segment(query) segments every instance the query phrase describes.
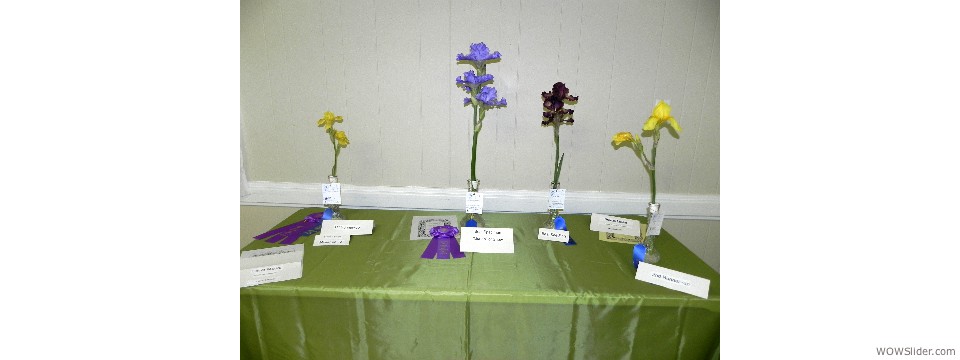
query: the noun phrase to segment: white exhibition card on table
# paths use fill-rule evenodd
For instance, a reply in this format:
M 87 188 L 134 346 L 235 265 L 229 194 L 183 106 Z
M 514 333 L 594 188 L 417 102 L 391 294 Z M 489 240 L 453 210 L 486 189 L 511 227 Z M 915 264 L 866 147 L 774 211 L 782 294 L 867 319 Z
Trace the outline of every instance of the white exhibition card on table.
M 706 299 L 708 296 L 710 280 L 669 269 L 647 263 L 639 262 L 635 279 L 639 280 L 696 296 Z
M 349 245 L 350 239 L 350 235 L 346 234 L 324 234 L 322 233 L 315 236 L 315 239 L 313 244 L 314 246 L 335 245 Z
M 412 222 L 410 239 L 415 240 L 432 239 L 430 232 L 433 227 L 442 226 L 446 225 L 456 227 L 458 222 L 457 217 L 453 215 L 446 216 L 414 216 Z
M 662 212 L 658 212 L 651 217 L 648 221 L 649 224 L 647 230 L 647 235 L 659 235 L 663 223 L 664 215 Z
M 514 253 L 513 228 L 492 228 L 470 227 L 461 227 L 460 251 L 465 252 L 492 253 Z
M 594 231 L 612 233 L 634 236 L 641 236 L 641 230 L 640 221 L 613 216 L 592 213 L 591 217 L 590 230 Z
M 552 210 L 554 209 L 559 210 L 563 210 L 565 205 L 565 189 L 550 189 L 550 195 L 548 203 L 548 209 Z
M 322 184 L 323 205 L 332 204 L 341 204 L 341 188 L 340 183 L 329 183 L 327 184 Z
M 240 252 L 240 287 L 245 287 L 300 278 L 302 274 L 302 265 L 304 250 L 303 244 L 292 245 Z
M 547 228 L 538 228 L 538 239 L 543 240 L 561 242 L 565 243 L 569 241 L 569 231 L 551 229 Z
M 483 194 L 476 192 L 468 192 L 466 196 L 466 213 L 475 214 L 482 214 L 483 202 Z
M 367 235 L 372 234 L 374 224 L 373 220 L 324 220 L 322 223 L 321 234 L 335 234 L 358 235 Z

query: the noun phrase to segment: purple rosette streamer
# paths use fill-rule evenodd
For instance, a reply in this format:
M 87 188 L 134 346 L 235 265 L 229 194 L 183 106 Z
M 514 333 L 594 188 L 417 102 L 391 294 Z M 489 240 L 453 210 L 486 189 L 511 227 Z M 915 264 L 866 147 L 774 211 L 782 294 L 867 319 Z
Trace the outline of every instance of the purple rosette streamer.
M 445 259 L 458 258 L 462 258 L 466 255 L 460 251 L 456 236 L 459 232 L 458 228 L 448 225 L 433 227 L 430 232 L 433 238 L 421 256 L 421 258 L 430 259 Z
M 321 225 L 324 219 L 330 219 L 328 211 L 320 213 L 313 213 L 308 215 L 302 221 L 271 230 L 253 237 L 258 240 L 263 240 L 270 243 L 278 243 L 287 245 L 293 243 L 304 234 L 316 228 Z

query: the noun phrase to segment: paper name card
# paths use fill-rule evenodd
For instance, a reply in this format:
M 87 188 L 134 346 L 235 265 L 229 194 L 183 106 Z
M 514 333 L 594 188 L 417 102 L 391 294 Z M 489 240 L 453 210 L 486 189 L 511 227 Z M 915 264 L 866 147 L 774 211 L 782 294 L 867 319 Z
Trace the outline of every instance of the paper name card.
M 466 213 L 475 214 L 482 214 L 483 202 L 483 194 L 476 192 L 468 192 L 466 196 Z
M 336 245 L 349 245 L 350 239 L 350 235 L 346 234 L 317 234 L 315 238 L 313 245 L 315 246 Z
M 302 263 L 304 251 L 303 244 L 291 245 L 257 250 L 245 251 L 241 253 L 240 262 L 240 287 L 245 287 L 300 278 L 302 277 Z
M 324 220 L 321 229 L 321 234 L 335 234 L 358 235 L 367 235 L 372 234 L 374 224 L 372 220 Z
M 551 189 L 549 198 L 548 203 L 548 209 L 553 210 L 553 209 L 560 210 L 564 209 L 565 203 L 565 189 Z
M 341 187 L 340 183 L 330 183 L 328 184 L 322 184 L 323 205 L 332 204 L 341 204 Z
M 569 241 L 569 231 L 551 229 L 547 228 L 538 228 L 538 239 L 543 240 L 550 241 L 563 242 L 565 243 Z
M 595 213 L 591 215 L 590 231 L 594 231 L 621 234 L 632 236 L 637 236 L 641 235 L 641 230 L 640 221 L 613 216 L 598 214 Z
M 708 296 L 710 280 L 669 269 L 647 263 L 639 262 L 635 279 L 639 280 L 696 296 L 706 299 Z
M 460 251 L 465 252 L 492 253 L 514 253 L 513 228 L 492 228 L 470 227 L 461 227 Z
M 664 215 L 662 212 L 660 212 L 653 215 L 648 221 L 649 224 L 647 230 L 647 235 L 659 235 L 663 223 Z

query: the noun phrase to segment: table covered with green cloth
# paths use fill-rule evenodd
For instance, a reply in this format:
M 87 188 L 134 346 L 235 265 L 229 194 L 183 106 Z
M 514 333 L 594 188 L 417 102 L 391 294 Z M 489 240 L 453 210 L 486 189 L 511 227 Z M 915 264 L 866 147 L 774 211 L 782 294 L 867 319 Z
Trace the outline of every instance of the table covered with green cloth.
M 420 258 L 430 240 L 409 240 L 412 216 L 463 214 L 443 212 L 344 209 L 343 213 L 350 220 L 375 220 L 373 235 L 353 235 L 348 246 L 312 246 L 313 236 L 302 237 L 296 242 L 305 244 L 302 278 L 240 289 L 241 359 L 719 359 L 720 331 L 719 274 L 664 230 L 656 244 L 662 255 L 660 266 L 711 280 L 708 300 L 637 280 L 631 258 L 633 245 L 600 241 L 598 233 L 589 230 L 590 215 L 565 215 L 575 246 L 537 239 L 537 230 L 547 218 L 547 214 L 484 213 L 488 227 L 514 228 L 514 254 L 467 253 L 467 257 L 447 260 Z M 310 208 L 297 211 L 276 227 L 292 224 L 323 208 Z M 282 246 L 258 240 L 242 250 Z M 623 216 L 644 221 L 641 216 Z

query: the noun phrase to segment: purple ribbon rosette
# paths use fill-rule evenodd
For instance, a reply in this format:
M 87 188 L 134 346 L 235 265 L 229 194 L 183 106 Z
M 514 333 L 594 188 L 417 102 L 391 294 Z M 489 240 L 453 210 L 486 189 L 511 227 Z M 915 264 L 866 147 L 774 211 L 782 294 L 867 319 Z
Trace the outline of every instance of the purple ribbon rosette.
M 447 225 L 434 227 L 429 231 L 432 237 L 431 241 L 421 256 L 423 259 L 451 259 L 451 254 L 453 258 L 461 258 L 466 257 L 464 253 L 460 252 L 459 245 L 455 236 L 460 232 L 456 227 Z
M 272 230 L 253 237 L 258 240 L 266 239 L 265 241 L 271 243 L 290 244 L 294 243 L 300 237 L 306 235 L 313 230 L 317 229 L 321 225 L 323 220 L 332 218 L 332 211 L 328 209 L 321 213 L 312 213 L 305 217 L 304 220 Z

